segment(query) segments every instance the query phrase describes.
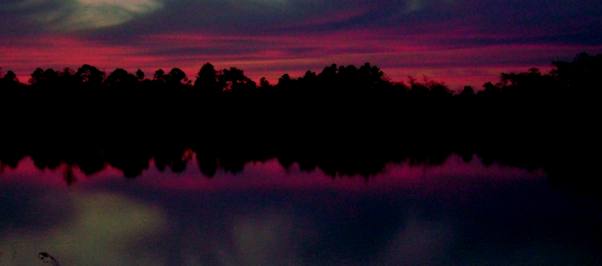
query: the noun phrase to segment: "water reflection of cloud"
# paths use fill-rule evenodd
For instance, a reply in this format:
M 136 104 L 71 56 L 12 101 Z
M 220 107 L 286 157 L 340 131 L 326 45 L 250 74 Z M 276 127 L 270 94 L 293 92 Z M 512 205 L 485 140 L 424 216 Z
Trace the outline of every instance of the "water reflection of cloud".
M 124 197 L 110 194 L 78 194 L 72 198 L 76 214 L 67 222 L 46 230 L 10 231 L 0 238 L 0 250 L 15 250 L 15 255 L 10 262 L 19 265 L 35 265 L 39 263 L 37 256 L 38 252 L 45 251 L 57 258 L 62 265 L 155 265 L 161 258 L 157 257 L 157 251 L 146 245 L 152 243 L 148 241 L 161 232 L 166 222 L 161 212 L 147 205 L 135 202 Z
M 430 221 L 414 216 L 409 216 L 403 229 L 396 233 L 396 237 L 389 243 L 389 247 L 383 251 L 383 256 L 380 258 L 382 265 L 419 265 L 424 264 L 428 260 L 430 265 L 439 264 L 444 264 L 446 255 L 453 246 L 453 241 L 454 229 L 449 224 L 442 221 Z
M 270 261 L 278 257 L 279 261 L 287 258 L 292 261 L 296 260 L 291 252 L 293 250 L 292 243 L 296 239 L 291 239 L 291 232 L 294 226 L 294 222 L 290 216 L 276 214 L 263 214 L 259 214 L 241 219 L 233 225 L 232 232 L 233 241 L 236 245 L 236 254 L 243 260 L 239 263 L 246 265 L 260 265 Z

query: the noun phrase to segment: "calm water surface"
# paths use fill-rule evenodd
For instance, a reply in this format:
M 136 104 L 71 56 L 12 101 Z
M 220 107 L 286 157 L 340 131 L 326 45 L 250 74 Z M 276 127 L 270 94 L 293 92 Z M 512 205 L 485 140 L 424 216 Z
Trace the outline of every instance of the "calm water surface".
M 533 265 L 578 265 L 602 263 L 602 204 L 596 197 L 584 196 L 552 186 L 543 173 L 496 165 L 485 166 L 476 160 L 467 163 L 456 157 L 439 166 L 389 165 L 383 173 L 373 177 L 330 177 L 318 171 L 302 172 L 296 166 L 285 170 L 275 161 L 247 164 L 242 174 L 219 173 L 211 179 L 201 176 L 195 165 L 190 164 L 185 172 L 177 174 L 150 169 L 137 179 L 125 179 L 119 171 L 110 169 L 88 177 L 75 170 L 76 183 L 68 187 L 63 178 L 66 167 L 51 171 L 37 171 L 30 159 L 23 160 L 15 170 L 3 166 L 0 178 L 0 265 L 45 265 L 38 257 L 38 252 L 47 252 L 63 266 L 74 265 L 503 265 L 510 264 Z

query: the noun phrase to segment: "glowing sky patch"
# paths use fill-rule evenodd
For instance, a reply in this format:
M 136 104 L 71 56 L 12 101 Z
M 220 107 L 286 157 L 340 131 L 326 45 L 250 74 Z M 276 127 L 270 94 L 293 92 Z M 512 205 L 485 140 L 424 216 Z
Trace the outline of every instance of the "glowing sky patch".
M 141 16 L 157 10 L 164 4 L 157 0 L 73 0 L 65 3 L 60 7 L 35 14 L 34 18 L 44 24 L 48 25 L 50 29 L 58 31 L 73 31 L 97 29 L 120 25 Z M 39 4 L 38 2 L 31 2 L 30 5 Z

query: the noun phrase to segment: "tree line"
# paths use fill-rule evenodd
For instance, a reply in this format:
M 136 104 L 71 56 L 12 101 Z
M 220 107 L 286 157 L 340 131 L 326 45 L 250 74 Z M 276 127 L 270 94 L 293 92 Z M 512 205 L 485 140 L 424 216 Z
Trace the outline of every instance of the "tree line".
M 499 83 L 486 82 L 480 90 L 469 86 L 458 92 L 451 90 L 443 83 L 430 80 L 419 81 L 410 77 L 407 82 L 393 82 L 387 79 L 385 73 L 378 67 L 367 63 L 360 66 L 338 66 L 334 64 L 326 67 L 320 72 L 307 71 L 303 76 L 294 78 L 287 74 L 282 75 L 276 84 L 271 84 L 266 78 L 261 78 L 258 83 L 246 76 L 243 70 L 233 67 L 217 71 L 210 62 L 202 66 L 194 78 L 189 78 L 185 72 L 178 68 L 174 68 L 167 72 L 162 69 L 156 70 L 152 76 L 148 76 L 141 70 L 131 73 L 119 67 L 110 73 L 106 73 L 93 66 L 85 64 L 76 70 L 69 69 L 59 70 L 38 68 L 32 73 L 27 83 L 20 82 L 13 71 L 0 72 L 0 97 L 7 99 L 18 97 L 53 97 L 100 96 L 123 97 L 135 96 L 180 97 L 225 97 L 229 96 L 250 97 L 312 97 L 325 98 L 359 96 L 364 97 L 375 96 L 398 97 L 470 97 L 474 96 L 487 97 L 541 97 L 562 94 L 587 94 L 593 89 L 601 86 L 599 75 L 602 63 L 602 55 L 591 55 L 583 53 L 576 56 L 572 62 L 558 61 L 552 63 L 553 69 L 548 73 L 542 73 L 535 68 L 519 73 L 501 73 Z
M 319 169 L 332 176 L 359 175 L 369 177 L 379 173 L 390 163 L 439 164 L 454 153 L 468 160 L 479 158 L 487 164 L 495 162 L 532 170 L 541 169 L 556 180 L 600 181 L 592 176 L 598 163 L 596 144 L 599 134 L 599 92 L 602 87 L 602 55 L 579 54 L 571 61 L 556 61 L 548 74 L 535 69 L 517 73 L 503 73 L 497 83 L 488 82 L 478 89 L 469 86 L 454 92 L 441 82 L 409 80 L 403 83 L 388 80 L 382 70 L 370 64 L 359 66 L 328 66 L 319 73 L 309 71 L 301 77 L 294 78 L 284 74 L 275 85 L 263 78 L 257 83 L 245 76 L 242 70 L 231 68 L 218 71 L 210 64 L 204 64 L 192 81 L 182 70 L 157 71 L 149 78 L 141 71 L 132 74 L 120 68 L 107 75 L 95 67 L 86 64 L 77 70 L 36 69 L 27 83 L 19 82 L 15 73 L 8 71 L 0 75 L 0 110 L 2 129 L 0 136 L 0 166 L 12 168 L 29 156 L 40 169 L 55 169 L 63 165 L 80 168 L 85 174 L 93 174 L 109 166 L 122 170 L 127 177 L 139 176 L 153 159 L 160 169 L 184 170 L 193 153 L 202 172 L 208 177 L 220 170 L 237 173 L 249 162 L 277 159 L 285 168 L 295 164 L 308 171 Z

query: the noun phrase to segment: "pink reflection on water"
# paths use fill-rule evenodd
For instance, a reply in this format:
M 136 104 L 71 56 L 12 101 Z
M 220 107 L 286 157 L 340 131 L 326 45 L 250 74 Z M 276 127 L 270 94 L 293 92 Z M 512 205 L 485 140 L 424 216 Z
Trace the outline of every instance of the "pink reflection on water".
M 333 189 L 354 192 L 384 192 L 402 189 L 427 194 L 438 193 L 442 191 L 458 194 L 471 191 L 475 184 L 480 186 L 529 180 L 541 179 L 545 177 L 542 171 L 531 172 L 518 168 L 499 165 L 484 166 L 478 159 L 466 162 L 456 156 L 451 156 L 445 163 L 435 166 L 400 164 L 389 164 L 381 174 L 367 178 L 360 176 L 347 176 L 331 177 L 319 170 L 308 172 L 300 171 L 298 166 L 294 165 L 288 169 L 284 168 L 275 159 L 264 162 L 248 162 L 241 174 L 236 174 L 220 171 L 212 179 L 201 175 L 193 157 L 183 173 L 159 172 L 152 161 L 149 169 L 134 180 L 126 180 L 120 170 L 108 166 L 101 172 L 87 177 L 75 167 L 71 169 L 76 180 L 73 189 L 90 188 L 110 182 L 135 182 L 137 186 L 174 191 L 209 191 L 263 189 L 283 189 L 310 190 Z M 25 158 L 14 170 L 5 166 L 0 176 L 0 183 L 18 183 L 35 186 L 68 187 L 63 176 L 70 167 L 63 165 L 53 170 L 38 170 L 30 158 Z

